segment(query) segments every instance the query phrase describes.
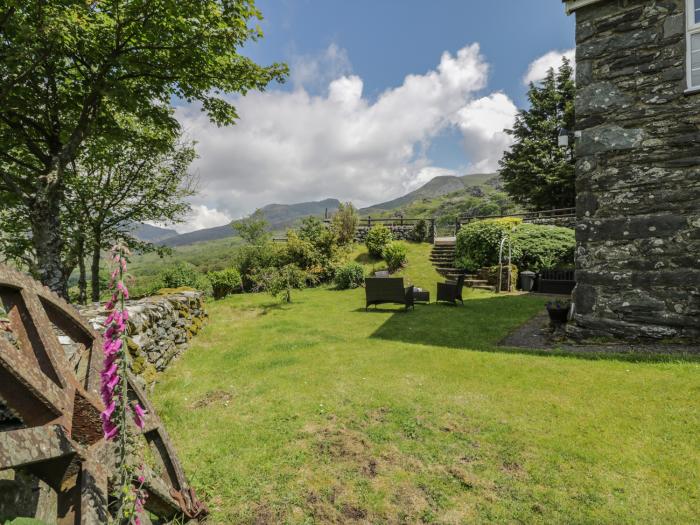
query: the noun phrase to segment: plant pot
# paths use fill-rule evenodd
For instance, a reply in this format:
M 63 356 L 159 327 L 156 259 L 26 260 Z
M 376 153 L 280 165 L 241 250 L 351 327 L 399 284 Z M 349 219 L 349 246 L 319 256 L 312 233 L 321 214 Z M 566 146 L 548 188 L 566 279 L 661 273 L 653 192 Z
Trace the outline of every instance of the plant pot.
M 551 323 L 555 325 L 559 325 L 566 324 L 568 320 L 568 316 L 570 307 L 568 304 L 566 307 L 553 307 L 547 306 L 547 310 L 550 318 Z

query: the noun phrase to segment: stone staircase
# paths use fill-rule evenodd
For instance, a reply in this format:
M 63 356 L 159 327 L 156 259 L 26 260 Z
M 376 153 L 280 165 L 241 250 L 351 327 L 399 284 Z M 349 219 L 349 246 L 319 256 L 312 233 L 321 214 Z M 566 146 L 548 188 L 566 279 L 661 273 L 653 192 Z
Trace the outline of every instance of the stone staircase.
M 478 275 L 468 274 L 463 270 L 456 267 L 455 259 L 456 241 L 454 237 L 436 237 L 433 246 L 430 256 L 430 260 L 438 272 L 447 279 L 455 280 L 461 275 L 465 275 L 465 286 L 473 288 L 494 291 L 494 287 L 489 285 L 485 280 L 478 279 Z

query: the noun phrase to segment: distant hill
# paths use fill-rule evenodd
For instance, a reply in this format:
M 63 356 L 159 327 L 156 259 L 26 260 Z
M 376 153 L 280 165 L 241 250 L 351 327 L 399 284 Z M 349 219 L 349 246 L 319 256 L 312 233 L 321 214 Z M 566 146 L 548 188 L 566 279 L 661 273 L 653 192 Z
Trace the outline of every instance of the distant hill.
M 178 232 L 173 229 L 163 228 L 143 223 L 135 224 L 132 234 L 139 240 L 144 242 L 157 243 L 171 237 L 178 235 Z
M 331 214 L 338 210 L 341 201 L 334 199 L 326 199 L 321 201 L 314 201 L 288 205 L 278 204 L 271 204 L 261 208 L 261 210 L 270 224 L 272 231 L 290 228 L 301 218 L 312 215 L 316 216 L 323 217 L 326 211 Z
M 269 223 L 271 231 L 281 231 L 294 226 L 301 218 L 311 215 L 323 217 L 326 211 L 330 214 L 336 211 L 340 203 L 337 199 L 327 199 L 320 201 L 316 201 L 293 204 L 270 204 L 260 209 Z M 174 236 L 163 240 L 162 244 L 169 246 L 178 246 L 187 245 L 199 242 L 221 239 L 235 236 L 235 231 L 230 223 L 221 226 L 199 230 Z
M 511 204 L 506 196 L 500 193 L 501 183 L 499 176 L 495 173 L 458 176 L 437 176 L 421 187 L 401 197 L 365 208 L 359 210 L 361 217 L 370 215 L 374 217 L 391 216 L 398 212 L 407 217 L 444 217 L 445 221 L 454 221 L 453 217 L 457 214 L 475 210 L 479 213 L 497 213 L 509 208 Z M 321 201 L 316 201 L 293 204 L 270 204 L 260 209 L 269 223 L 272 231 L 281 232 L 296 225 L 301 218 L 311 215 L 323 217 L 326 211 L 329 215 L 337 211 L 341 201 L 334 199 L 326 199 Z M 199 230 L 162 239 L 160 243 L 171 247 L 188 245 L 200 242 L 223 239 L 236 236 L 231 224 Z
M 498 174 L 491 173 L 489 174 L 477 174 L 461 176 L 439 176 L 432 179 L 427 183 L 419 188 L 401 197 L 392 200 L 367 207 L 360 210 L 361 215 L 381 214 L 388 211 L 400 209 L 405 207 L 415 202 L 425 199 L 433 199 L 462 191 L 466 188 L 488 186 L 493 187 L 499 179 Z

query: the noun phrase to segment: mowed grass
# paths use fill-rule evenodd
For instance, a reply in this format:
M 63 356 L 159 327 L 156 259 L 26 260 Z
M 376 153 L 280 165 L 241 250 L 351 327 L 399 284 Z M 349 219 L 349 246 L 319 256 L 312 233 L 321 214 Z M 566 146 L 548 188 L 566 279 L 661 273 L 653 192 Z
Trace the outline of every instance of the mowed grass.
M 501 337 L 542 308 L 542 298 L 471 293 L 463 306 L 419 305 L 410 313 L 391 306 L 378 311 L 364 312 L 364 290 L 313 289 L 293 294 L 293 303 L 285 306 L 262 294 L 238 295 L 209 305 L 211 320 L 186 353 L 159 380 L 153 398 L 196 490 L 209 503 L 213 523 L 692 523 L 700 521 L 700 368 L 697 362 L 638 362 L 529 354 L 496 347 Z M 437 278 L 427 262 L 428 246 L 411 245 L 407 278 L 434 291 Z

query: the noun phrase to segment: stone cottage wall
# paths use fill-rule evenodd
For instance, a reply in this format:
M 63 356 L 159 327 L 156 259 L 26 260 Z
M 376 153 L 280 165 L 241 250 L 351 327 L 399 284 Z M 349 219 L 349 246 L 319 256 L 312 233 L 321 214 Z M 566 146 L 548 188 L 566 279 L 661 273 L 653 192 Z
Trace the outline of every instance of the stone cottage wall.
M 152 382 L 156 371 L 163 371 L 173 359 L 187 348 L 189 340 L 200 330 L 207 318 L 203 293 L 194 291 L 178 291 L 127 302 L 126 307 L 129 313 L 128 330 L 128 345 L 132 360 L 132 370 L 142 376 L 146 383 Z M 92 305 L 81 309 L 81 314 L 86 317 L 95 329 L 101 333 L 105 330 L 104 323 L 108 314 L 101 306 Z
M 575 291 L 575 318 L 581 335 L 645 336 L 655 338 L 700 338 L 700 93 L 686 94 L 685 70 L 686 50 L 684 0 L 629 2 L 606 0 L 577 10 L 577 80 L 576 119 L 581 136 L 577 141 L 577 287 Z

